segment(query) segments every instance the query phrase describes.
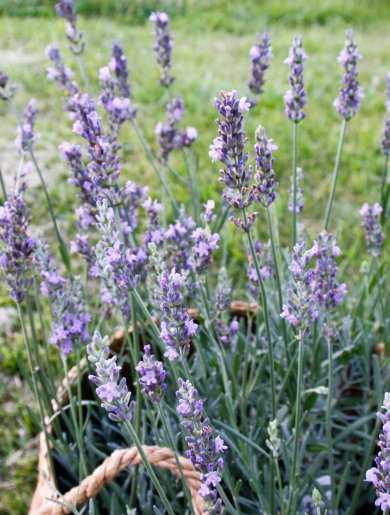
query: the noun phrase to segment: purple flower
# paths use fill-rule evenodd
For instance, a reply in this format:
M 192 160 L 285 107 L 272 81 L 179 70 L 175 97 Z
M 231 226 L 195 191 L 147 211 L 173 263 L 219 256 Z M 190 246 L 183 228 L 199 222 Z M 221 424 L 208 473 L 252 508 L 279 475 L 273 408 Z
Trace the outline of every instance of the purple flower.
M 0 87 L 1 89 L 5 89 L 7 85 L 8 81 L 8 77 L 5 73 L 0 70 Z
M 155 133 L 158 137 L 162 160 L 166 162 L 170 153 L 174 150 L 180 148 L 191 146 L 196 139 L 198 134 L 196 129 L 192 127 L 187 127 L 184 132 L 179 133 L 179 125 L 183 116 L 184 110 L 184 104 L 183 100 L 180 96 L 176 96 L 171 102 L 167 104 L 166 113 L 166 123 L 158 122 L 155 129 Z
M 22 302 L 26 294 L 29 284 L 29 274 L 31 267 L 31 256 L 36 242 L 28 236 L 27 231 L 31 220 L 29 211 L 21 195 L 16 194 L 9 197 L 0 208 L 0 266 L 4 272 L 4 279 L 11 297 L 14 301 L 18 303 Z
M 166 351 L 163 355 L 171 361 L 180 360 L 180 356 L 179 351 L 188 352 L 191 338 L 196 332 L 198 326 L 194 321 L 190 319 L 188 312 L 183 307 L 183 297 L 180 290 L 184 283 L 184 277 L 177 273 L 173 268 L 170 273 L 165 269 L 158 277 L 158 283 L 160 290 L 160 308 L 162 312 L 161 327 L 160 337 L 166 346 Z
M 58 87 L 64 90 L 72 97 L 78 93 L 79 93 L 79 88 L 76 81 L 72 80 L 73 74 L 69 68 L 65 66 L 63 59 L 57 44 L 55 43 L 46 47 L 46 54 L 53 64 L 53 66 L 47 68 L 47 75 L 48 79 L 54 81 Z M 71 102 L 68 99 L 65 104 L 65 110 L 72 110 Z
M 34 143 L 39 139 L 39 135 L 34 135 L 34 129 L 36 120 L 38 113 L 36 106 L 36 99 L 31 99 L 28 104 L 23 114 L 23 120 L 21 125 L 18 129 L 18 135 L 16 141 L 18 147 L 20 152 L 28 151 L 32 149 Z
M 362 224 L 361 224 L 365 232 L 365 237 L 368 253 L 374 256 L 379 257 L 381 254 L 381 247 L 384 239 L 384 235 L 380 223 L 378 223 L 379 218 L 383 210 L 383 208 L 377 203 L 371 206 L 369 204 L 365 203 L 362 207 L 359 212 L 363 219 Z
M 256 131 L 255 157 L 256 167 L 256 172 L 254 176 L 256 184 L 254 188 L 256 199 L 266 207 L 269 207 L 276 198 L 276 189 L 278 185 L 276 181 L 273 165 L 275 160 L 273 156 L 273 151 L 279 148 L 274 144 L 272 139 L 268 139 L 264 127 L 259 126 Z
M 190 382 L 179 378 L 178 383 L 179 388 L 176 394 L 178 400 L 178 404 L 176 410 L 188 435 L 186 439 L 188 446 L 186 454 L 200 474 L 202 484 L 198 492 L 205 502 L 204 512 L 210 514 L 223 514 L 222 502 L 218 495 L 216 487 L 221 483 L 224 461 L 221 455 L 228 449 L 220 435 L 213 439 L 213 429 L 210 425 L 209 419 L 203 417 L 203 404 L 198 396 L 198 392 Z
M 211 234 L 210 230 L 198 227 L 192 234 L 192 237 L 194 241 L 194 245 L 192 249 L 192 256 L 193 268 L 198 274 L 208 269 L 213 261 L 212 252 L 218 248 L 218 242 L 220 238 L 219 233 Z
M 283 312 L 279 315 L 295 327 L 304 332 L 315 320 L 319 316 L 315 295 L 312 286 L 313 271 L 308 267 L 313 255 L 313 250 L 307 250 L 305 240 L 295 245 L 289 269 L 292 273 L 293 279 L 287 292 L 288 299 L 286 304 L 283 305 Z
M 43 294 L 50 296 L 51 302 L 51 308 L 53 320 L 52 325 L 52 334 L 50 339 L 50 343 L 59 348 L 64 355 L 71 353 L 76 345 L 80 345 L 89 339 L 88 327 L 91 317 L 87 310 L 86 303 L 84 299 L 80 278 L 76 276 L 70 280 L 66 280 L 60 276 L 48 250 L 48 244 L 42 240 L 38 240 L 34 254 L 34 262 L 42 278 L 41 289 Z
M 214 200 L 208 200 L 206 204 L 204 204 L 205 212 L 201 214 L 201 220 L 202 220 L 204 224 L 209 224 L 213 222 L 215 218 L 214 212 L 215 206 L 215 204 Z
M 76 95 L 73 100 L 76 110 L 77 119 L 75 121 L 73 127 L 73 131 L 83 137 L 87 143 L 87 153 L 89 162 L 87 166 L 90 181 L 95 189 L 94 195 L 96 200 L 107 198 L 113 203 L 118 203 L 118 180 L 120 171 L 119 160 L 116 154 L 118 149 L 116 142 L 109 139 L 104 133 L 100 117 L 97 112 L 94 101 L 85 94 L 83 95 Z
M 357 44 L 355 43 L 353 31 L 350 28 L 346 33 L 347 38 L 343 49 L 337 59 L 344 68 L 345 72 L 343 76 L 339 90 L 339 95 L 335 100 L 333 104 L 340 115 L 343 118 L 347 121 L 355 116 L 360 107 L 362 98 L 364 98 L 363 90 L 359 85 L 357 67 L 357 63 L 362 57 L 358 50 Z
M 390 156 L 390 72 L 388 72 L 386 80 L 386 114 L 384 122 L 383 135 L 382 139 L 381 144 L 382 151 L 385 156 L 389 158 Z
M 132 104 L 130 95 L 131 91 L 128 79 L 127 59 L 124 54 L 123 50 L 119 43 L 115 42 L 112 48 L 112 57 L 109 65 L 100 69 L 99 75 L 100 85 L 102 92 L 99 98 L 109 117 L 113 137 L 117 137 L 120 127 L 126 120 L 130 120 L 136 116 L 137 110 Z
M 303 48 L 301 36 L 296 36 L 293 40 L 293 44 L 289 51 L 289 55 L 284 62 L 290 66 L 289 82 L 290 88 L 286 93 L 284 97 L 285 105 L 285 112 L 288 118 L 295 123 L 298 123 L 305 118 L 306 114 L 303 108 L 306 105 L 307 101 L 303 78 L 304 63 L 307 59 L 307 56 Z
M 249 90 L 255 95 L 259 95 L 264 92 L 265 74 L 266 71 L 269 67 L 269 60 L 273 57 L 272 48 L 270 41 L 270 36 L 267 28 L 263 33 L 258 33 L 256 34 L 258 41 L 250 48 L 249 54 L 251 61 L 251 65 L 250 78 L 248 82 Z
M 165 381 L 166 373 L 162 363 L 158 361 L 152 353 L 150 344 L 144 347 L 144 354 L 142 359 L 135 368 L 140 375 L 139 381 L 142 386 L 142 392 L 147 398 L 153 402 L 158 403 L 162 400 L 166 390 L 166 385 Z
M 163 207 L 157 200 L 153 200 L 149 197 L 143 202 L 142 206 L 145 210 L 147 214 L 148 218 L 148 226 L 145 235 L 144 243 L 146 247 L 151 242 L 157 245 L 162 244 L 165 238 L 164 231 L 160 224 L 159 214 Z
M 108 417 L 112 420 L 118 422 L 131 421 L 133 415 L 135 404 L 134 400 L 130 402 L 131 394 L 128 390 L 125 377 L 120 379 L 120 372 L 121 368 L 117 364 L 117 356 L 110 357 L 110 351 L 108 345 L 108 336 L 102 339 L 99 332 L 95 331 L 92 341 L 87 347 L 88 359 L 96 369 L 96 375 L 90 375 L 89 379 L 97 386 L 96 393 L 102 401 L 102 407 L 108 411 Z
M 55 9 L 58 16 L 62 17 L 66 20 L 67 24 L 66 31 L 68 40 L 71 44 L 69 47 L 71 51 L 77 55 L 79 55 L 83 52 L 85 45 L 83 41 L 83 34 L 77 30 L 77 17 L 73 0 L 61 0 L 55 5 Z
M 215 98 L 215 106 L 220 116 L 216 121 L 218 127 L 218 136 L 210 147 L 209 154 L 213 162 L 217 160 L 223 162 L 224 168 L 220 170 L 222 176 L 219 180 L 225 184 L 224 198 L 235 208 L 242 209 L 253 203 L 254 199 L 254 192 L 249 188 L 252 175 L 252 167 L 246 165 L 250 155 L 245 150 L 245 145 L 247 141 L 246 133 L 243 128 L 243 113 L 251 107 L 246 97 L 237 98 L 237 92 L 233 90 L 232 92 L 220 91 L 221 99 Z M 252 214 L 246 223 L 240 219 L 233 217 L 229 219 L 237 225 L 245 230 L 249 230 L 254 221 L 256 214 Z
M 270 243 L 262 243 L 259 241 L 255 241 L 254 246 L 260 267 L 260 271 L 263 279 L 265 281 L 271 277 L 273 273 L 273 264 Z M 260 287 L 257 273 L 249 247 L 247 248 L 248 256 L 248 265 L 246 270 L 246 274 L 249 281 L 246 286 L 255 301 L 257 302 L 261 295 L 261 289 Z
M 171 265 L 174 268 L 183 275 L 187 271 L 192 270 L 191 249 L 193 242 L 192 234 L 196 226 L 194 221 L 191 216 L 186 213 L 184 206 L 181 206 L 180 210 L 175 222 L 169 225 L 168 229 L 165 232 L 165 240 L 167 252 L 169 256 Z
M 140 272 L 145 263 L 146 259 L 142 248 L 138 249 L 126 248 L 118 232 L 115 228 L 113 208 L 108 208 L 107 202 L 98 202 L 97 228 L 101 234 L 101 238 L 96 247 L 96 266 L 97 270 L 96 275 L 101 279 L 106 290 L 109 296 L 105 295 L 107 302 L 116 305 L 126 319 L 130 313 L 129 300 L 129 292 L 137 286 L 141 278 Z
M 322 308 L 328 312 L 332 311 L 343 299 L 347 292 L 345 283 L 339 284 L 337 280 L 338 267 L 335 260 L 336 257 L 341 254 L 341 251 L 332 235 L 323 230 L 317 237 L 311 250 L 316 259 L 316 265 L 313 271 L 312 282 L 312 288 L 318 304 Z
M 73 0 L 62 0 L 56 4 L 55 7 L 56 12 L 58 16 L 62 17 L 72 24 L 76 22 L 77 18 L 75 10 L 75 8 Z
M 297 167 L 297 176 L 296 178 L 297 182 L 296 205 L 296 210 L 297 216 L 303 211 L 304 207 L 304 199 L 303 195 L 305 190 L 302 188 L 302 184 L 304 176 L 303 171 L 301 167 Z M 288 191 L 289 195 L 288 209 L 291 213 L 294 209 L 294 178 L 292 175 L 290 179 L 291 181 L 291 186 Z
M 168 27 L 169 17 L 165 12 L 153 12 L 148 19 L 154 24 L 154 34 L 155 42 L 153 47 L 156 57 L 157 62 L 160 66 L 160 84 L 165 87 L 168 87 L 175 79 L 170 75 L 171 63 L 171 56 L 173 45 L 173 41 Z
M 380 507 L 385 514 L 390 507 L 390 431 L 390 393 L 385 393 L 383 407 L 385 411 L 384 415 L 378 411 L 377 416 L 381 419 L 383 426 L 383 431 L 379 436 L 378 446 L 380 450 L 377 457 L 375 459 L 375 466 L 366 472 L 366 481 L 372 483 L 376 490 L 377 500 L 375 501 L 375 505 Z

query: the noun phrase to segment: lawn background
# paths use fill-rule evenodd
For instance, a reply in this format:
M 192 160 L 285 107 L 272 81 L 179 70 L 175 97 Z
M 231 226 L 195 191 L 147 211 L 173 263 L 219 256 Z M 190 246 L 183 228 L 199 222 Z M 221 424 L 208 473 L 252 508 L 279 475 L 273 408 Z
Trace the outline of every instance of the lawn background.
M 384 0 L 358 1 L 226 1 L 168 2 L 109 0 L 76 0 L 77 10 L 82 15 L 79 23 L 87 42 L 85 57 L 88 71 L 97 94 L 97 71 L 108 62 L 111 42 L 116 39 L 122 43 L 129 60 L 134 101 L 139 110 L 138 119 L 154 149 L 158 150 L 153 133 L 156 122 L 164 116 L 166 97 L 158 82 L 158 70 L 153 57 L 151 28 L 147 18 L 152 10 L 166 10 L 172 17 L 171 28 L 175 42 L 173 56 L 174 92 L 182 95 L 186 105 L 184 122 L 199 129 L 199 140 L 193 148 L 199 159 L 199 174 L 203 200 L 220 198 L 221 187 L 217 180 L 219 167 L 210 163 L 208 148 L 216 133 L 213 99 L 220 89 L 237 89 L 240 94 L 245 94 L 249 68 L 248 52 L 256 32 L 269 26 L 274 55 L 259 106 L 251 112 L 246 128 L 250 138 L 260 122 L 279 146 L 275 168 L 280 186 L 280 197 L 277 207 L 282 238 L 288 234 L 290 219 L 286 211 L 291 163 L 291 125 L 284 117 L 283 96 L 287 87 L 287 67 L 283 62 L 294 35 L 301 33 L 309 59 L 306 64 L 305 79 L 308 93 L 307 118 L 300 126 L 300 161 L 305 173 L 305 210 L 302 218 L 313 236 L 321 226 L 339 134 L 340 120 L 332 104 L 338 90 L 341 70 L 336 58 L 344 43 L 344 31 L 353 26 L 363 59 L 358 66 L 366 97 L 358 114 L 348 125 L 344 153 L 331 228 L 337 234 L 346 257 L 343 264 L 353 275 L 358 276 L 363 246 L 358 209 L 364 201 L 378 201 L 383 161 L 380 148 L 384 111 L 386 73 L 390 70 L 390 2 Z M 76 64 L 66 47 L 63 20 L 53 16 L 54 2 L 33 0 L 0 0 L 0 67 L 17 86 L 15 101 L 22 110 L 31 97 L 36 98 L 40 114 L 37 125 L 41 138 L 36 150 L 64 230 L 71 235 L 74 221 L 66 215 L 74 201 L 74 190 L 66 182 L 68 171 L 59 158 L 58 145 L 65 140 L 79 142 L 79 138 L 71 133 L 71 124 L 62 110 L 60 96 L 55 86 L 46 79 L 45 69 L 48 63 L 44 52 L 46 45 L 56 40 L 64 53 L 65 59 L 79 77 Z M 24 514 L 35 476 L 34 449 L 25 448 L 25 444 L 34 433 L 27 410 L 25 386 L 17 374 L 18 361 L 24 357 L 16 322 L 12 324 L 12 309 L 3 287 L 0 294 L 0 440 L 0 514 Z M 131 128 L 127 126 L 121 135 L 124 146 L 123 177 L 149 184 L 152 192 L 159 192 L 160 188 Z M 1 131 L 0 146 L 0 165 L 8 180 L 19 162 L 15 145 L 15 121 L 4 101 L 0 106 Z M 37 181 L 32 177 L 29 195 L 35 225 L 50 227 L 45 204 Z M 232 243 L 234 230 L 227 235 L 233 258 L 238 263 L 242 258 L 242 249 Z M 177 197 L 185 203 L 190 199 L 187 191 L 178 185 L 172 185 Z M 16 461 L 14 453 L 17 449 L 25 449 Z M 176 158 L 172 161 L 181 171 L 181 160 Z

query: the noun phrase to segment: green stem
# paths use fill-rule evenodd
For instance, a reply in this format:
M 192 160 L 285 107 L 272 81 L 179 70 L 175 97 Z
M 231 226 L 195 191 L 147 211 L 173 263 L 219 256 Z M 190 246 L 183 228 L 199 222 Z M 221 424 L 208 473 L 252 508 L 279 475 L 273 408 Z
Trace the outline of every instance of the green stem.
M 290 488 L 287 513 L 290 513 L 290 509 L 293 498 L 293 493 L 295 489 L 295 485 L 298 459 L 298 451 L 300 436 L 301 420 L 302 402 L 301 397 L 302 393 L 303 373 L 304 344 L 302 331 L 299 331 L 298 340 L 298 364 L 297 385 L 296 396 L 295 419 L 295 427 L 294 440 L 292 466 L 290 477 Z
M 332 512 L 337 515 L 336 496 L 335 471 L 334 462 L 332 428 L 332 409 L 333 387 L 333 350 L 330 336 L 328 339 L 328 358 L 329 362 L 328 369 L 328 392 L 326 410 L 326 436 L 328 451 L 329 471 L 331 486 L 331 498 Z
M 298 123 L 293 123 L 293 218 L 292 223 L 293 245 L 295 245 L 297 241 L 297 186 L 298 188 L 297 179 L 298 153 Z
M 382 174 L 381 187 L 381 204 L 383 208 L 381 216 L 382 225 L 386 222 L 388 212 L 388 205 L 390 194 L 390 185 L 387 184 L 387 179 L 390 162 L 390 156 L 386 156 L 383 170 Z
M 175 515 L 172 509 L 164 491 L 144 451 L 141 443 L 133 427 L 129 421 L 124 422 L 125 427 L 129 433 L 140 455 L 144 465 L 148 473 L 150 478 L 154 485 L 169 515 Z
M 87 89 L 88 96 L 92 98 L 92 91 L 91 84 L 89 80 L 88 75 L 86 71 L 85 65 L 83 57 L 81 53 L 77 53 L 76 56 L 77 62 L 84 82 Z
M 331 189 L 326 210 L 325 220 L 324 225 L 325 230 L 327 230 L 329 223 L 333 204 L 334 200 L 336 185 L 337 181 L 339 172 L 341 159 L 344 140 L 346 130 L 347 122 L 344 118 L 342 122 L 337 152 L 335 164 L 332 181 Z
M 271 245 L 272 252 L 278 293 L 279 307 L 279 311 L 282 312 L 283 308 L 283 297 L 281 281 L 279 266 L 279 262 L 276 250 L 276 246 L 274 233 L 272 220 L 270 212 L 270 208 L 267 208 L 267 215 Z M 282 318 L 282 327 L 286 356 L 287 360 L 287 364 L 289 364 L 291 359 L 288 344 L 287 324 L 284 318 Z
M 258 260 L 250 230 L 246 232 L 251 253 L 255 267 L 261 291 L 262 305 L 263 309 L 266 332 L 268 348 L 270 371 L 270 381 L 272 416 L 274 420 L 276 417 L 276 393 L 274 365 L 274 352 L 273 348 L 270 324 L 268 303 L 267 298 L 266 291 Z M 242 209 L 244 223 L 247 228 L 247 217 L 245 208 Z

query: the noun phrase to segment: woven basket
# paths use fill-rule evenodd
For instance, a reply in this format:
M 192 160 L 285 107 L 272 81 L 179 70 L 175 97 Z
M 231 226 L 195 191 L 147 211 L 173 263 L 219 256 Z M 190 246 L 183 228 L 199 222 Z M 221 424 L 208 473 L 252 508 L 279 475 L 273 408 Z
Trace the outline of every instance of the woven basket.
M 103 487 L 129 466 L 142 464 L 142 459 L 135 447 L 115 451 L 98 466 L 92 474 L 84 479 L 80 484 L 66 493 L 60 499 L 52 485 L 53 475 L 51 469 L 45 435 L 41 432 L 38 468 L 39 472 L 37 485 L 30 506 L 29 515 L 56 515 L 72 513 L 64 504 L 74 507 L 79 506 L 96 496 Z M 177 466 L 177 458 L 180 463 L 186 483 L 190 492 L 195 515 L 201 515 L 203 508 L 203 500 L 198 494 L 200 483 L 200 476 L 188 459 L 175 456 L 174 452 L 169 448 L 154 446 L 143 446 L 144 451 L 150 463 L 157 467 L 169 470 L 180 479 L 180 472 Z M 78 368 L 81 373 L 86 369 L 87 361 L 83 359 L 78 367 L 73 367 L 58 389 L 57 398 L 62 405 L 68 402 L 68 384 L 73 389 L 76 383 Z M 234 300 L 231 304 L 231 315 L 240 318 L 247 318 L 255 313 L 257 309 L 256 305 Z M 122 327 L 111 337 L 110 346 L 114 351 L 119 351 L 125 339 L 125 331 Z M 198 319 L 200 313 L 192 308 L 189 312 L 192 319 Z M 52 403 L 55 411 L 59 408 L 57 404 L 53 399 Z M 132 327 L 128 331 L 132 333 Z

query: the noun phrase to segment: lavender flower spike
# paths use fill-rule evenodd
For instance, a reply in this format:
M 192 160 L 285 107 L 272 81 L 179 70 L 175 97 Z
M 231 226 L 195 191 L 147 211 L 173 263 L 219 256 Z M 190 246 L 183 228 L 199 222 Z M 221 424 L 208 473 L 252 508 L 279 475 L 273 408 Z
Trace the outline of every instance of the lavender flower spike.
M 154 24 L 154 32 L 155 42 L 153 48 L 155 52 L 157 62 L 160 66 L 160 84 L 165 87 L 168 87 L 175 79 L 170 75 L 171 63 L 171 56 L 173 45 L 173 41 L 168 27 L 169 17 L 165 12 L 153 12 L 148 19 Z
M 314 269 L 312 286 L 318 305 L 328 312 L 334 309 L 343 299 L 347 292 L 345 284 L 338 284 L 337 277 L 338 267 L 336 263 L 335 258 L 341 254 L 341 251 L 332 235 L 323 231 L 317 236 L 312 249 L 313 254 L 316 259 L 316 265 Z
M 381 146 L 383 154 L 388 158 L 390 157 L 390 72 L 388 72 L 386 80 L 386 114 L 384 122 L 383 137 L 381 142 Z
M 10 295 L 13 300 L 18 303 L 22 302 L 26 294 L 29 283 L 28 276 L 31 266 L 31 256 L 36 242 L 28 236 L 27 231 L 30 221 L 31 221 L 29 211 L 23 199 L 20 195 L 12 195 L 5 201 L 4 205 L 0 207 L 0 267 L 4 272 L 4 278 Z
M 254 192 L 250 187 L 252 172 L 252 167 L 246 165 L 250 155 L 245 150 L 245 145 L 247 141 L 246 133 L 243 128 L 243 115 L 250 107 L 250 103 L 246 97 L 237 98 L 237 92 L 234 90 L 230 92 L 221 91 L 220 98 L 215 98 L 215 106 L 220 116 L 216 121 L 218 127 L 218 136 L 210 147 L 209 154 L 213 162 L 217 160 L 223 162 L 224 168 L 220 170 L 222 176 L 219 180 L 225 184 L 224 198 L 235 208 L 242 209 L 252 204 L 255 198 Z M 253 223 L 256 216 L 253 212 L 246 225 L 242 220 L 232 217 L 228 220 L 233 221 L 236 225 L 246 231 Z
M 365 232 L 365 238 L 369 254 L 378 257 L 381 255 L 381 248 L 384 238 L 381 225 L 378 221 L 383 209 L 377 202 L 371 206 L 369 204 L 365 203 L 362 207 L 359 212 L 363 219 L 362 224 L 361 224 Z
M 297 243 L 294 247 L 291 263 L 289 269 L 293 275 L 293 279 L 287 292 L 288 299 L 286 304 L 283 305 L 283 312 L 279 315 L 295 327 L 302 331 L 307 330 L 310 324 L 312 324 L 319 315 L 315 299 L 315 296 L 312 285 L 313 274 L 308 266 L 313 254 L 313 250 L 307 250 L 305 241 Z
M 193 268 L 198 274 L 203 272 L 209 268 L 213 261 L 212 252 L 218 248 L 218 242 L 220 238 L 219 234 L 216 233 L 212 234 L 209 229 L 199 227 L 191 234 L 194 241 L 194 245 L 192 251 Z
M 162 400 L 166 390 L 166 385 L 165 381 L 166 373 L 162 363 L 158 361 L 152 353 L 150 344 L 144 347 L 144 355 L 142 359 L 135 368 L 140 375 L 139 382 L 142 387 L 142 392 L 147 398 L 153 402 L 158 403 Z
M 288 118 L 295 123 L 298 123 L 305 118 L 306 114 L 303 108 L 307 101 L 306 95 L 304 87 L 303 76 L 304 63 L 308 58 L 302 46 L 302 39 L 299 35 L 293 38 L 293 44 L 289 51 L 289 55 L 284 62 L 289 65 L 290 69 L 289 80 L 290 88 L 284 96 L 285 106 L 285 112 Z
M 359 85 L 357 66 L 358 60 L 362 58 L 355 41 L 353 32 L 350 28 L 346 33 L 347 38 L 343 49 L 337 59 L 344 68 L 345 70 L 340 86 L 339 95 L 335 100 L 333 104 L 341 117 L 348 121 L 354 116 L 355 116 L 361 105 L 360 99 L 364 98 L 363 90 Z
M 164 355 L 169 361 L 180 360 L 179 352 L 181 348 L 184 352 L 188 352 L 191 337 L 195 334 L 198 326 L 189 316 L 187 311 L 183 307 L 183 298 L 180 292 L 180 288 L 186 279 L 173 269 L 170 274 L 166 269 L 159 275 L 158 280 L 160 288 L 160 292 L 161 302 L 160 307 L 163 313 L 161 324 L 161 331 L 160 336 L 162 340 L 166 345 L 166 351 Z
M 120 379 L 120 367 L 116 364 L 117 356 L 110 357 L 110 351 L 108 345 L 109 341 L 106 335 L 103 340 L 99 332 L 95 331 L 93 338 L 92 343 L 87 346 L 88 359 L 96 369 L 96 375 L 90 375 L 89 379 L 97 386 L 96 393 L 102 402 L 102 407 L 108 411 L 108 417 L 112 420 L 118 422 L 131 421 L 135 405 L 134 401 L 130 402 L 131 394 L 128 390 L 125 378 Z
M 255 152 L 256 172 L 254 176 L 256 182 L 255 191 L 256 199 L 266 207 L 269 207 L 276 198 L 276 193 L 277 183 L 275 177 L 275 173 L 273 169 L 273 165 L 275 160 L 273 156 L 273 151 L 279 148 L 274 144 L 272 139 L 268 139 L 264 128 L 260 126 L 256 130 L 255 139 L 256 137 Z
M 72 80 L 73 74 L 69 68 L 65 66 L 63 59 L 57 44 L 55 43 L 46 47 L 46 54 L 50 60 L 53 64 L 53 66 L 47 68 L 47 76 L 49 80 L 53 80 L 57 85 L 57 86 L 66 91 L 72 96 L 78 93 L 79 89 L 78 88 L 77 82 Z M 67 106 L 69 101 L 68 100 L 66 106 Z
M 55 9 L 58 16 L 62 17 L 66 20 L 67 24 L 66 30 L 68 39 L 71 44 L 69 48 L 74 54 L 79 55 L 83 52 L 85 45 L 83 41 L 83 34 L 77 30 L 77 17 L 74 2 L 73 0 L 61 0 L 55 5 Z
M 390 508 L 390 476 L 389 472 L 390 468 L 390 393 L 385 393 L 383 407 L 385 411 L 384 415 L 378 411 L 377 416 L 381 419 L 383 426 L 383 431 L 379 436 L 378 446 L 380 450 L 377 457 L 375 459 L 375 466 L 366 472 L 366 481 L 372 483 L 376 490 L 377 498 L 374 505 L 380 507 L 383 513 L 387 513 Z
M 35 142 L 39 139 L 39 135 L 34 135 L 34 129 L 37 116 L 38 112 L 35 99 L 31 99 L 28 104 L 23 114 L 23 121 L 22 125 L 18 129 L 18 135 L 16 141 L 18 147 L 20 152 L 29 151 L 32 147 Z
M 186 441 L 188 445 L 188 450 L 186 454 L 201 475 L 201 486 L 198 492 L 205 502 L 204 513 L 217 515 L 223 513 L 222 502 L 217 493 L 217 487 L 221 481 L 223 469 L 224 461 L 222 457 L 227 448 L 224 443 L 223 439 L 219 436 L 213 439 L 213 430 L 208 419 L 203 416 L 203 404 L 198 396 L 198 392 L 190 382 L 179 378 L 178 383 L 179 388 L 176 394 L 179 401 L 176 411 L 182 421 L 183 426 L 187 432 Z
M 256 35 L 259 41 L 252 46 L 249 52 L 249 54 L 251 61 L 251 75 L 248 84 L 249 90 L 255 95 L 259 95 L 264 92 L 265 74 L 266 71 L 269 67 L 269 62 L 272 56 L 272 47 L 270 41 L 270 37 L 268 29 L 265 29 L 263 33 L 257 33 Z

